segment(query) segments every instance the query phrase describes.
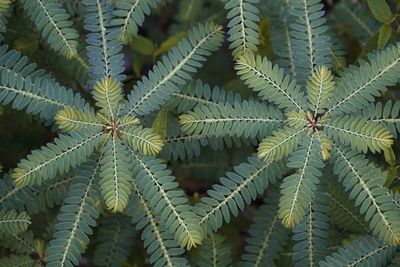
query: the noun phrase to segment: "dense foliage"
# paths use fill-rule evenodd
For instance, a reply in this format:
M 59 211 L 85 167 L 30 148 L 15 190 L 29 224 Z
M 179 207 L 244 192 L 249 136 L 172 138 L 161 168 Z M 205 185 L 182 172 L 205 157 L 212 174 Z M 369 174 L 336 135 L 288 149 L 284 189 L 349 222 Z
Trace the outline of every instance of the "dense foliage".
M 399 97 L 400 65 L 400 0 L 333 1 L 299 0 L 0 0 L 0 202 L 0 266 L 36 266 L 58 267 L 81 266 L 201 266 L 400 266 L 400 165 L 399 161 L 400 105 Z

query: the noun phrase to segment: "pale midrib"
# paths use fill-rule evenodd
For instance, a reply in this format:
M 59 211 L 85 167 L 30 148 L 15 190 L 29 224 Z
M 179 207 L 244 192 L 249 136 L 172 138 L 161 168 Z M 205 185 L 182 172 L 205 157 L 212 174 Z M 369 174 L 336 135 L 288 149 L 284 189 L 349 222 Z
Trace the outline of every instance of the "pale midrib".
M 395 236 L 394 231 L 385 217 L 371 192 L 366 184 L 351 163 L 337 146 L 333 145 L 339 154 L 350 168 L 352 172 L 355 176 L 363 188 L 367 193 L 369 198 L 374 206 L 383 222 L 387 228 L 392 234 L 394 236 Z
M 172 95 L 178 98 L 184 99 L 195 102 L 207 105 L 213 105 L 217 106 L 219 104 L 217 103 L 200 98 L 188 95 L 187 95 L 180 93 L 175 93 Z
M 346 6 L 348 5 L 342 5 L 343 9 L 344 10 L 348 13 L 349 13 L 351 17 L 352 17 L 359 23 L 362 28 L 364 28 L 370 37 L 374 36 L 375 33 L 355 14 L 351 9 Z
M 199 140 L 205 138 L 213 137 L 216 135 L 210 134 L 204 134 L 202 135 L 191 135 L 185 136 L 173 137 L 165 139 L 165 142 L 169 143 L 174 142 L 180 141 L 184 141 Z M 1 204 L 1 200 L 0 202 Z
M 246 52 L 247 48 L 246 33 L 245 22 L 244 11 L 243 4 L 244 0 L 240 0 L 239 4 L 240 22 L 240 27 L 242 43 L 242 52 L 243 54 Z
M 133 4 L 131 8 L 129 10 L 124 21 L 122 29 L 122 36 L 126 36 L 127 28 L 128 30 L 129 21 L 135 9 L 138 5 L 140 1 L 141 0 L 136 0 Z
M 99 126 L 103 127 L 106 125 L 99 123 L 90 122 L 79 120 L 75 120 L 64 116 L 60 116 L 60 114 L 58 117 L 66 121 L 71 122 L 77 124 L 81 124 L 91 126 Z
M 187 234 L 193 244 L 197 243 L 196 242 L 188 228 L 185 222 L 181 217 L 181 216 L 173 205 L 170 201 L 164 189 L 153 175 L 150 170 L 147 166 L 136 154 L 131 152 L 132 154 L 139 162 L 142 167 L 158 188 L 160 193 L 161 193 L 167 204 L 176 218 L 178 219 L 179 223 L 179 225 L 183 226 L 184 230 Z
M 233 117 L 231 118 L 213 118 L 194 120 L 189 120 L 184 122 L 184 124 L 203 123 L 211 123 L 228 122 L 232 121 L 241 122 L 271 122 L 282 123 L 285 121 L 281 120 L 266 118 L 251 118 L 237 117 Z
M 212 247 L 213 257 L 212 256 L 213 263 L 213 267 L 218 267 L 217 264 L 217 249 L 216 242 L 214 238 L 214 234 L 211 234 L 210 238 L 211 238 Z
M 385 245 L 381 247 L 373 251 L 372 251 L 359 259 L 348 265 L 347 266 L 347 267 L 351 267 L 355 266 L 363 261 L 368 258 L 373 256 L 383 250 L 384 250 L 389 247 L 389 245 Z
M 51 16 L 48 12 L 45 6 L 43 5 L 42 0 L 36 0 L 39 4 L 42 9 L 50 22 L 56 30 L 58 34 L 62 39 L 67 48 L 68 48 L 69 52 L 70 55 L 74 55 L 75 53 L 71 46 L 70 45 L 68 41 Z
M 161 234 L 157 226 L 157 224 L 153 215 L 146 203 L 146 202 L 142 194 L 136 184 L 133 181 L 133 186 L 135 191 L 139 198 L 141 205 L 145 211 L 146 214 L 155 235 L 160 246 L 165 259 L 166 259 L 169 267 L 174 267 L 172 261 L 172 260 L 165 245 L 164 244 Z
M 311 72 L 314 68 L 315 64 L 314 51 L 313 38 L 313 34 L 311 25 L 308 11 L 307 0 L 303 0 L 304 11 L 305 17 L 305 21 L 307 28 L 308 45 L 309 51 L 310 70 Z
M 270 166 L 270 163 L 265 163 L 261 168 L 256 171 L 256 172 L 246 179 L 245 178 L 242 184 L 241 184 L 233 191 L 221 202 L 211 210 L 199 221 L 198 225 L 201 226 L 214 212 L 218 210 L 235 196 L 240 193 L 240 191 L 244 188 L 256 178 L 257 178 L 260 173 L 269 166 Z
M 365 83 L 360 87 L 352 93 L 346 97 L 336 104 L 325 113 L 328 114 L 347 101 L 353 97 L 361 91 L 371 84 L 380 77 L 387 72 L 397 64 L 399 63 L 400 59 L 400 57 L 397 59 L 382 70 L 375 76 L 371 79 Z
M 22 223 L 30 224 L 32 223 L 28 220 L 24 219 L 12 219 L 8 220 L 6 219 L 4 220 L 0 220 L 0 224 L 7 224 Z
M 315 266 L 314 262 L 313 243 L 313 217 L 312 204 L 309 205 L 308 224 L 308 258 L 310 266 Z
M 319 85 L 318 89 L 319 87 L 318 93 L 317 102 L 315 106 L 315 114 L 318 114 L 318 110 L 320 105 L 321 105 L 322 93 L 324 88 L 323 85 L 324 85 L 322 77 L 320 79 Z
M 144 142 L 155 149 L 159 148 L 148 140 L 137 135 L 132 134 L 134 133 L 129 133 L 125 131 L 121 131 L 123 130 L 119 131 L 123 134 L 127 135 L 128 136 L 133 137 L 140 140 Z
M 242 65 L 243 65 L 248 68 L 252 71 L 257 75 L 262 78 L 270 84 L 271 84 L 277 89 L 300 110 L 303 112 L 305 112 L 304 111 L 296 101 L 287 93 L 285 89 L 281 88 L 278 84 L 258 70 L 252 66 L 242 61 L 237 64 Z
M 105 68 L 105 75 L 106 77 L 110 77 L 109 61 L 108 49 L 106 35 L 106 29 L 104 25 L 104 20 L 102 8 L 101 4 L 99 0 L 97 0 L 96 4 L 97 4 L 99 20 L 100 33 L 101 37 L 102 45 L 102 50 L 104 58 Z
M 114 210 L 118 209 L 119 203 L 119 181 L 118 175 L 117 158 L 116 145 L 115 136 L 112 136 L 112 148 L 113 166 L 113 171 L 115 190 L 115 205 Z
M 346 129 L 333 126 L 334 125 L 321 124 L 321 126 L 323 126 L 327 128 L 331 128 L 348 134 L 357 136 L 362 138 L 365 139 L 371 140 L 379 142 L 383 142 L 386 140 L 381 138 L 375 137 L 374 137 L 366 135 Z
M 27 248 L 32 252 L 35 252 L 35 248 L 30 245 L 30 244 L 20 237 L 18 235 L 12 234 L 13 239 L 14 238 L 20 243 Z
M 270 226 L 265 233 L 263 240 L 263 242 L 256 259 L 254 266 L 257 267 L 261 265 L 264 256 L 271 237 L 276 223 L 278 220 L 278 214 L 275 214 Z
M 290 71 L 294 79 L 296 80 L 297 75 L 296 72 L 296 68 L 294 62 L 294 56 L 292 44 L 288 27 L 288 23 L 287 19 L 284 19 L 284 35 L 286 40 L 288 51 L 288 58 L 290 66 Z
M 273 151 L 285 143 L 296 137 L 298 135 L 307 130 L 309 128 L 304 128 L 300 130 L 289 136 L 272 147 L 265 152 L 259 154 L 263 157 L 266 157 Z
M 139 102 L 135 104 L 128 113 L 128 115 L 130 115 L 148 98 L 160 87 L 174 76 L 186 63 L 196 52 L 209 38 L 218 32 L 220 32 L 220 28 L 218 27 L 217 29 L 208 34 L 202 39 L 196 45 L 184 59 L 165 77 L 155 86 L 142 97 Z

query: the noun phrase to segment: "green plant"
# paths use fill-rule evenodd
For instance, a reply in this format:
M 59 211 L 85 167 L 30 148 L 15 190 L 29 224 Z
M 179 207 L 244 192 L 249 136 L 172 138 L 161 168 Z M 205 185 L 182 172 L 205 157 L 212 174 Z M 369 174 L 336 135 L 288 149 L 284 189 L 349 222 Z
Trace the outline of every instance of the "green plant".
M 397 1 L 325 3 L 319 0 L 221 0 L 81 0 L 0 0 L 0 104 L 6 108 L 0 119 L 0 152 L 12 153 L 10 147 L 22 133 L 18 124 L 3 127 L 9 119 L 37 125 L 29 131 L 47 134 L 37 143 L 21 144 L 18 163 L 0 155 L 5 170 L 0 183 L 0 266 L 85 266 L 85 261 L 94 266 L 387 266 L 396 263 L 400 241 L 400 209 L 398 149 L 397 137 L 400 129 L 400 103 L 397 99 L 400 73 L 400 46 L 397 42 Z

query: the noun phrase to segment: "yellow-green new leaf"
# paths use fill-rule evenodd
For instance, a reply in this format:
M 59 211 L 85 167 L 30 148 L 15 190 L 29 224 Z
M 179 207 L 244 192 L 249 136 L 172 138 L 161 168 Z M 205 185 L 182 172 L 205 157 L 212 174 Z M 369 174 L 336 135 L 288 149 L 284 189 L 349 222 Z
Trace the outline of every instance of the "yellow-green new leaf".
M 368 5 L 372 13 L 376 19 L 382 23 L 386 23 L 385 22 L 390 20 L 393 16 L 393 15 L 388 4 L 387 4 L 386 0 L 368 0 Z
M 55 119 L 56 123 L 61 130 L 65 132 L 68 132 L 82 128 L 89 127 L 91 128 L 96 127 L 103 127 L 103 125 L 100 121 L 94 114 L 76 109 L 67 107 L 57 112 Z
M 114 120 L 118 107 L 120 103 L 123 99 L 120 83 L 112 78 L 110 77 L 105 77 L 94 86 L 93 96 L 96 101 L 96 106 L 98 106 L 103 114 L 110 118 Z
M 317 114 L 328 106 L 328 102 L 329 98 L 332 94 L 335 87 L 335 83 L 333 79 L 334 77 L 331 72 L 327 67 L 323 66 L 313 71 L 310 79 L 307 84 L 307 92 L 310 103 L 312 108 Z
M 139 127 L 133 126 L 135 127 L 130 127 L 121 131 L 124 140 L 128 143 L 130 147 L 136 151 L 138 151 L 143 155 L 155 155 L 159 153 L 162 149 L 164 143 L 161 137 L 150 128 L 142 128 L 140 125 Z

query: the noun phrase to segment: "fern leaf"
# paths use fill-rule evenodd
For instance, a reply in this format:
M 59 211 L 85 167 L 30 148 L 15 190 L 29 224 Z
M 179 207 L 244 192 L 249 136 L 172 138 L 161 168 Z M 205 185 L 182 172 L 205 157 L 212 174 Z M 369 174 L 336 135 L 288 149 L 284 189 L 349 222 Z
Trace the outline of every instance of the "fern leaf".
M 2 240 L 1 247 L 9 250 L 10 251 L 19 255 L 32 255 L 32 253 L 37 253 L 34 242 L 35 242 L 33 235 L 33 232 L 29 230 L 21 233 L 17 235 L 13 234 Z
M 212 189 L 207 191 L 208 196 L 202 198 L 201 203 L 197 204 L 196 211 L 201 219 L 199 223 L 205 233 L 211 232 L 211 230 L 216 231 L 221 227 L 224 221 L 229 223 L 231 216 L 237 217 L 240 211 L 244 210 L 245 204 L 250 204 L 252 200 L 256 199 L 257 195 L 262 194 L 269 184 L 274 184 L 276 180 L 281 178 L 285 168 L 280 161 L 272 163 L 265 163 L 254 157 L 250 157 L 247 162 L 234 167 L 234 172 L 227 172 L 225 176 L 220 178 L 220 184 L 213 185 Z
M 107 207 L 114 212 L 122 212 L 126 206 L 128 202 L 131 189 L 130 183 L 132 179 L 130 170 L 131 170 L 130 161 L 128 153 L 123 145 L 116 136 L 113 136 L 108 139 L 103 150 L 104 154 L 101 161 L 101 167 L 99 175 L 101 178 L 100 183 L 101 191 Z
M 265 138 L 260 144 L 258 148 L 258 157 L 266 161 L 275 161 L 283 158 L 287 156 L 293 152 L 299 145 L 305 135 L 307 128 L 296 129 L 288 127 L 284 127 L 284 128 L 274 131 L 272 135 Z
M 324 128 L 324 132 L 330 137 L 334 139 L 334 140 L 343 144 L 351 146 L 355 150 L 365 153 L 369 150 L 375 153 L 390 148 L 393 143 L 393 138 L 388 129 L 374 122 L 369 122 L 361 117 L 355 117 L 343 116 L 328 121 L 322 124 Z
M 400 242 L 400 214 L 396 211 L 397 207 L 388 193 L 388 190 L 382 186 L 386 179 L 386 175 L 376 168 L 370 165 L 363 155 L 358 154 L 354 151 L 348 151 L 333 145 L 334 165 L 334 172 L 343 184 L 347 192 L 348 190 L 350 199 L 355 199 L 355 205 L 360 207 L 360 213 L 365 215 L 365 221 L 369 222 L 369 228 L 372 230 L 373 234 L 378 236 L 388 244 L 398 245 Z
M 97 234 L 95 252 L 94 251 L 93 262 L 94 266 L 109 267 L 115 267 L 122 266 L 124 261 L 126 260 L 130 253 L 134 242 L 135 233 L 130 222 L 127 217 L 118 216 L 114 216 L 105 219 L 104 221 L 99 223 L 100 228 Z
M 286 122 L 285 122 L 289 127 L 297 129 L 305 128 L 308 124 L 308 120 L 307 113 L 299 112 L 288 112 L 285 114 L 286 118 Z
M 60 267 L 78 265 L 81 254 L 85 251 L 85 247 L 89 242 L 88 236 L 92 234 L 92 229 L 96 224 L 96 220 L 99 215 L 94 202 L 95 182 L 98 176 L 99 166 L 99 162 L 96 163 L 94 160 L 89 160 L 86 164 L 82 165 L 78 170 L 69 189 L 68 196 L 64 201 L 61 212 L 58 216 L 58 222 L 55 226 L 56 230 L 51 241 L 49 242 L 47 260 L 47 267 Z
M 134 126 L 121 131 L 123 138 L 130 147 L 136 151 L 138 151 L 144 155 L 157 155 L 162 149 L 163 145 L 163 141 L 159 135 L 154 132 L 151 128 L 143 128 L 140 126 L 136 127 Z
M 217 50 L 222 41 L 222 28 L 212 23 L 201 24 L 190 31 L 187 38 L 179 42 L 177 47 L 173 48 L 163 60 L 158 62 L 149 73 L 148 77 L 144 77 L 133 89 L 131 93 L 128 97 L 129 101 L 126 112 L 129 114 L 145 115 L 150 113 L 155 110 L 171 98 L 173 93 L 179 91 L 179 87 L 185 85 L 187 81 L 191 79 L 191 73 L 195 73 L 205 60 L 206 56 L 210 55 L 210 52 Z
M 321 261 L 319 266 L 323 267 L 356 266 L 385 266 L 394 256 L 395 252 L 395 248 L 388 245 L 384 244 L 378 239 L 374 237 L 368 236 L 364 236 L 350 244 L 339 249 L 339 251 L 335 253 L 330 256 L 326 257 L 324 261 Z
M 0 211 L 0 237 L 2 238 L 13 235 L 14 234 L 18 235 L 20 233 L 26 231 L 28 227 L 31 223 L 29 215 L 26 212 L 18 213 L 15 210 L 7 211 L 3 209 L 1 210 Z
M 331 49 L 330 37 L 327 33 L 328 27 L 326 24 L 326 19 L 324 16 L 323 5 L 320 0 L 290 0 L 290 7 L 289 12 L 293 18 L 290 34 L 292 40 L 294 55 L 294 63 L 296 67 L 297 73 L 296 79 L 300 82 L 304 82 L 307 81 L 313 70 L 318 67 L 324 66 L 331 67 L 330 49 Z
M 198 255 L 196 259 L 196 266 L 203 267 L 225 267 L 232 266 L 231 249 L 229 245 L 225 243 L 225 237 L 221 235 L 217 234 L 212 234 L 206 239 L 205 239 L 202 245 L 199 250 Z
M 5 257 L 1 259 L 0 260 L 0 267 L 11 267 L 9 266 L 18 267 L 38 267 L 42 265 L 37 264 L 35 260 L 28 256 L 18 255 L 12 255 L 9 257 Z
M 277 105 L 280 108 L 290 111 L 296 111 L 296 110 L 304 112 L 307 108 L 306 99 L 303 92 L 301 92 L 300 88 L 289 76 L 284 74 L 284 70 L 275 65 L 275 66 L 266 58 L 262 58 L 259 56 L 255 56 L 252 54 L 248 54 L 238 58 L 235 68 L 238 74 L 244 82 L 262 98 Z
M 117 39 L 120 33 L 118 29 L 110 27 L 112 18 L 113 4 L 106 0 L 83 0 L 82 3 L 86 12 L 85 17 L 85 29 L 89 31 L 87 35 L 87 54 L 89 61 L 89 74 L 90 78 L 89 85 L 93 85 L 104 78 L 112 78 L 119 82 L 123 80 L 125 75 L 121 74 L 124 70 L 123 54 L 121 52 L 122 46 L 122 42 Z
M 27 158 L 22 160 L 12 174 L 13 181 L 19 186 L 26 185 L 40 185 L 42 181 L 53 179 L 56 175 L 65 173 L 86 160 L 92 153 L 95 147 L 100 141 L 100 137 L 102 133 L 95 133 L 86 129 L 79 132 L 73 132 L 69 135 L 61 135 L 53 141 L 55 143 L 50 143 L 38 150 L 34 150 Z
M 252 266 L 255 267 L 270 266 L 273 264 L 274 260 L 278 258 L 280 253 L 283 251 L 283 247 L 288 239 L 288 235 L 285 229 L 279 219 L 278 209 L 279 199 L 276 193 L 273 191 L 268 193 L 267 197 L 265 199 L 265 204 L 261 206 L 249 230 L 250 237 L 246 240 L 245 253 L 241 258 L 240 267 L 248 267 Z
M 77 42 L 78 34 L 74 27 L 69 15 L 60 2 L 56 0 L 21 0 L 22 6 L 30 17 L 34 25 L 53 50 L 62 54 L 68 58 L 71 58 L 77 55 Z
M 343 113 L 353 113 L 367 106 L 373 101 L 373 97 L 377 96 L 386 91 L 388 86 L 393 86 L 399 81 L 400 65 L 400 44 L 394 44 L 381 51 L 374 54 L 369 57 L 369 62 L 361 61 L 360 66 L 357 68 L 351 67 L 343 71 L 343 75 L 339 81 L 337 93 L 332 96 L 332 103 L 327 113 L 333 112 L 338 114 Z
M 315 135 L 312 135 L 311 137 L 304 140 L 300 148 L 291 154 L 288 160 L 287 167 L 298 169 L 296 173 L 285 178 L 281 187 L 281 191 L 282 195 L 280 201 L 279 216 L 284 226 L 287 227 L 292 228 L 300 222 L 308 209 L 316 189 L 316 186 L 319 182 L 319 178 L 322 174 L 321 170 L 324 166 L 324 164 L 319 156 L 319 149 L 320 145 Z
M 273 128 L 283 122 L 282 119 L 282 114 L 277 110 L 264 104 L 249 100 L 251 101 L 244 101 L 241 103 L 235 103 L 234 106 L 226 105 L 201 106 L 179 117 L 181 126 L 183 131 L 189 134 L 209 134 L 218 137 L 227 135 L 232 136 L 243 136 L 246 138 L 253 138 L 270 134 Z
M 128 212 L 132 214 L 132 222 L 136 225 L 136 229 L 139 230 L 144 229 L 142 233 L 141 238 L 144 242 L 149 258 L 150 263 L 156 266 L 165 266 L 169 267 L 182 266 L 188 266 L 188 262 L 183 256 L 184 250 L 179 246 L 172 233 L 168 232 L 158 221 L 160 219 L 156 217 L 151 210 L 151 207 L 134 181 L 133 184 L 133 190 L 134 192 L 133 197 L 128 205 Z
M 93 97 L 96 101 L 96 106 L 100 108 L 100 112 L 110 118 L 111 118 L 111 121 L 114 121 L 119 105 L 123 99 L 121 87 L 117 81 L 110 77 L 107 77 L 96 83 L 93 90 Z
M 133 151 L 130 151 L 134 161 L 134 167 L 133 171 L 138 188 L 142 192 L 144 197 L 150 204 L 152 212 L 160 214 L 160 222 L 166 230 L 175 234 L 175 239 L 181 247 L 185 247 L 188 249 L 195 247 L 201 243 L 202 237 L 199 227 L 197 225 L 198 218 L 189 205 L 183 191 L 178 189 L 178 185 L 171 173 L 161 161 L 153 157 L 142 157 L 138 155 Z
M 333 76 L 330 70 L 323 66 L 322 66 L 312 72 L 311 77 L 307 84 L 307 93 L 309 101 L 312 105 L 312 109 L 316 114 L 320 113 L 326 109 L 328 105 L 328 101 L 332 94 L 335 88 L 335 83 L 333 80 Z
M 389 100 L 388 102 L 384 103 L 380 102 L 372 103 L 367 107 L 361 111 L 362 116 L 367 118 L 370 120 L 381 124 L 388 128 L 393 137 L 397 139 L 398 133 L 400 130 L 400 101 L 393 102 Z
M 328 210 L 329 210 L 327 198 L 323 193 L 317 191 L 315 194 L 313 199 L 304 218 L 293 230 L 293 234 L 292 238 L 295 242 L 293 248 L 294 254 L 293 256 L 294 266 L 298 267 L 305 266 L 317 266 L 319 261 L 323 259 L 329 253 L 328 246 L 328 237 L 329 219 L 327 215 Z
M 100 129 L 104 126 L 98 118 L 94 114 L 76 109 L 72 108 L 65 108 L 57 112 L 55 119 L 57 125 L 62 131 L 67 132 L 73 131 L 84 128 Z
M 320 146 L 320 153 L 324 161 L 329 159 L 330 158 L 331 142 L 330 138 L 323 132 L 321 132 L 317 130 L 316 132 L 316 136 L 318 139 Z
M 132 40 L 132 38 L 136 36 L 138 32 L 138 28 L 143 24 L 145 16 L 150 15 L 151 9 L 156 7 L 160 0 L 130 0 L 126 1 L 115 2 L 115 9 L 113 12 L 114 17 L 111 22 L 111 26 L 116 26 L 120 28 L 120 33 L 121 39 L 125 44 Z
M 258 34 L 259 28 L 257 22 L 259 21 L 258 14 L 259 12 L 257 8 L 254 4 L 258 3 L 260 0 L 224 0 L 225 4 L 225 9 L 229 10 L 227 15 L 229 31 L 228 30 L 230 44 L 229 48 L 233 50 L 233 55 L 236 57 L 244 54 L 248 52 L 252 52 L 256 51 L 259 43 L 259 38 Z

